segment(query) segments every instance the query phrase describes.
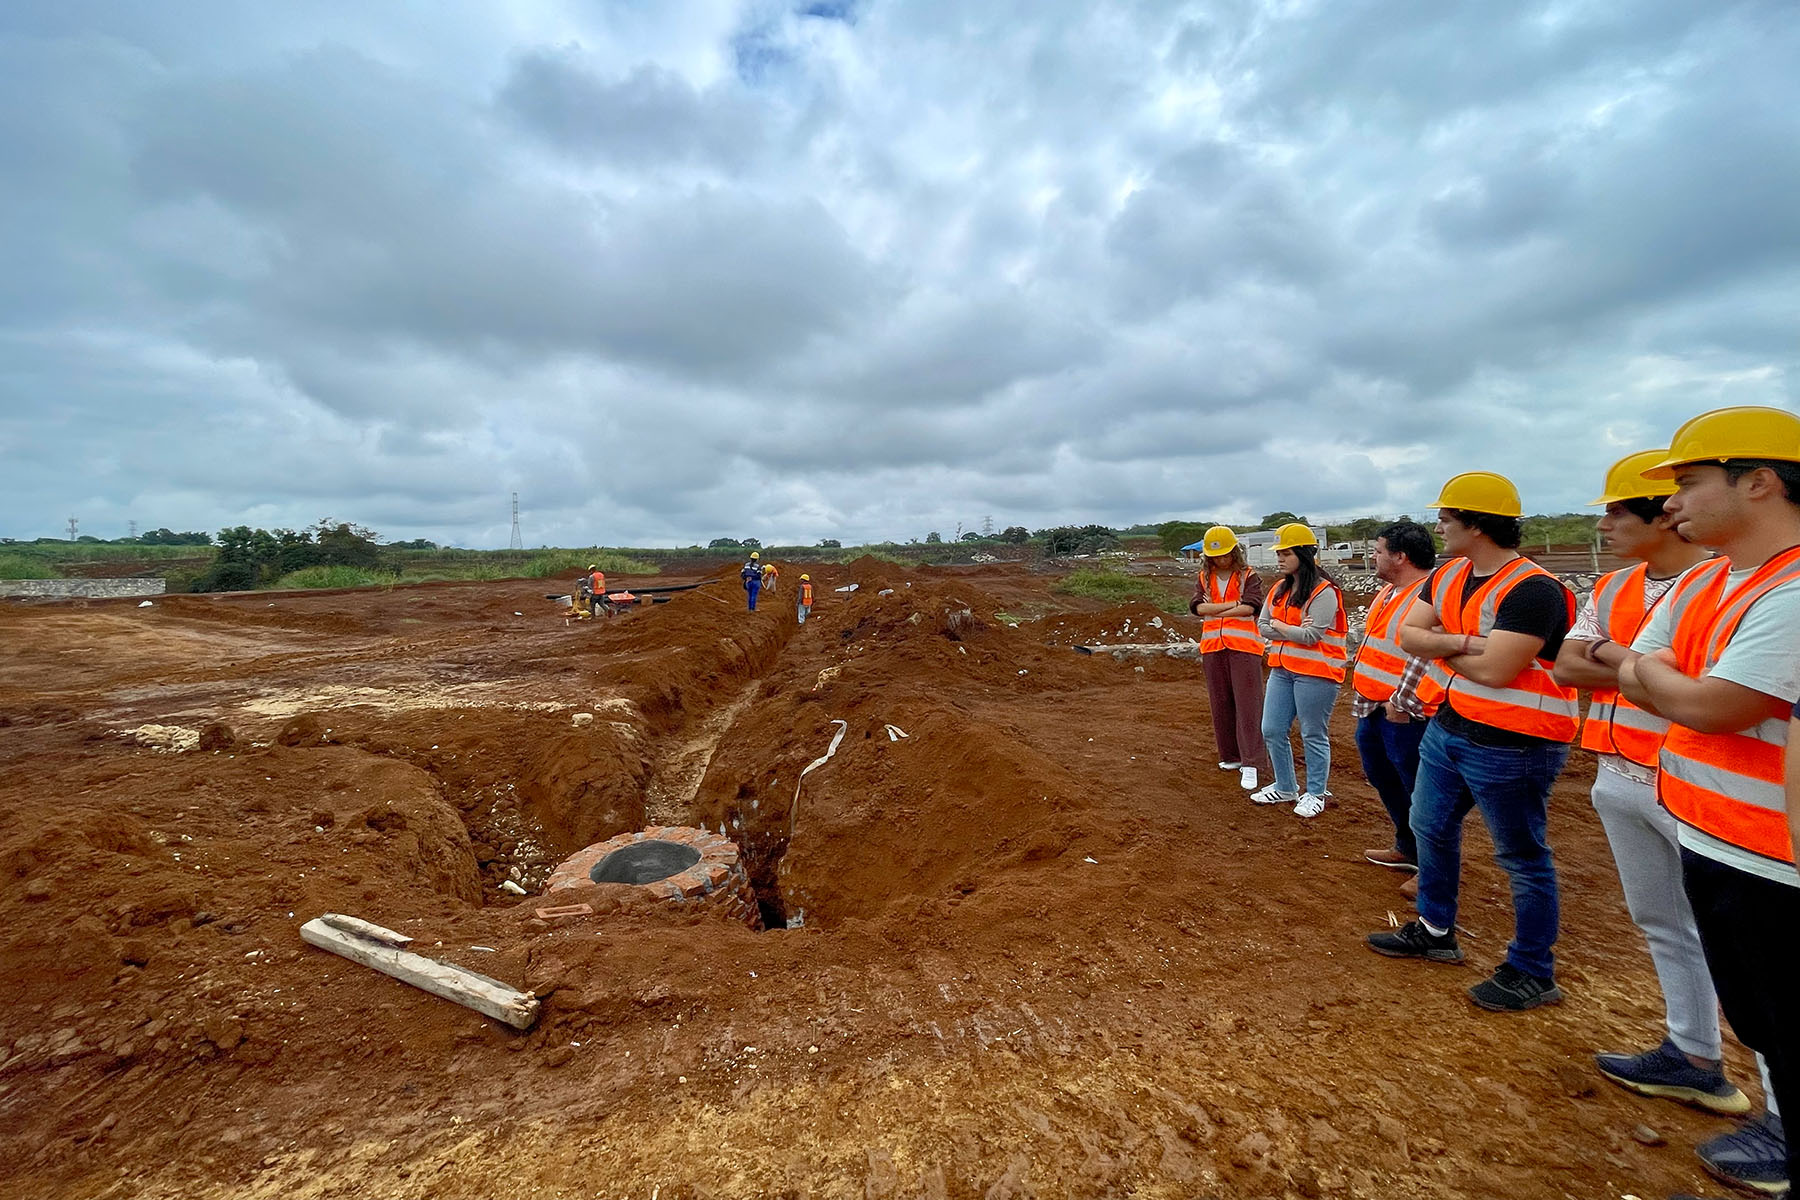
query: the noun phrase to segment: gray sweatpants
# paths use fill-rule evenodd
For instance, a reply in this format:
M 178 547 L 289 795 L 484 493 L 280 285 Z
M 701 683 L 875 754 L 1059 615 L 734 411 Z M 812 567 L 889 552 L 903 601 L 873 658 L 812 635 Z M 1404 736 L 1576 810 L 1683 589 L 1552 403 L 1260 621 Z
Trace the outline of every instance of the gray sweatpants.
M 1654 785 L 1638 783 L 1602 766 L 1597 772 L 1591 797 L 1610 844 L 1631 918 L 1645 936 L 1664 999 L 1669 1037 L 1683 1052 L 1711 1059 L 1722 1056 L 1718 1002 L 1682 879 L 1676 819 L 1657 803 Z

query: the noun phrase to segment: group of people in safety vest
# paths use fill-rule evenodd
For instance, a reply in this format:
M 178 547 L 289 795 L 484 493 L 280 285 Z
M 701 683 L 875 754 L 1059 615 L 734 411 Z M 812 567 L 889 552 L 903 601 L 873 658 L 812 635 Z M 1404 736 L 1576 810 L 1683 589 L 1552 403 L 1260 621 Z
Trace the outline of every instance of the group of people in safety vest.
M 756 612 L 760 595 L 774 593 L 778 588 L 779 570 L 775 564 L 761 562 L 760 551 L 753 551 L 739 573 L 746 595 L 748 612 Z M 800 577 L 796 608 L 798 624 L 805 624 L 813 604 L 813 586 L 808 573 L 803 573 Z
M 1418 918 L 1365 939 L 1378 954 L 1448 964 L 1465 960 L 1456 929 L 1463 820 L 1478 810 L 1510 882 L 1516 927 L 1503 961 L 1468 993 L 1483 1010 L 1517 1012 L 1562 1000 L 1552 951 L 1560 930 L 1558 878 L 1547 833 L 1549 792 L 1576 742 L 1599 757 L 1591 799 L 1608 838 L 1631 917 L 1645 936 L 1665 1004 L 1665 1038 L 1648 1051 L 1596 1054 L 1597 1070 L 1622 1088 L 1744 1119 L 1697 1149 L 1712 1175 L 1765 1195 L 1785 1194 L 1797 1164 L 1780 1117 L 1800 1102 L 1800 761 L 1789 767 L 1785 750 L 1800 725 L 1800 416 L 1777 408 L 1735 407 L 1702 414 L 1675 430 L 1670 446 L 1626 455 L 1605 474 L 1599 530 L 1613 554 L 1634 564 L 1602 577 L 1584 600 L 1520 552 L 1522 505 L 1510 480 L 1487 472 L 1462 473 L 1445 483 L 1434 506 L 1447 560 L 1440 565 L 1429 529 L 1397 520 L 1375 537 L 1372 561 L 1383 586 L 1371 602 L 1354 657 L 1341 590 L 1319 565 L 1317 540 L 1303 524 L 1277 531 L 1278 580 L 1266 590 L 1228 528 L 1209 529 L 1193 602 L 1221 769 L 1236 770 L 1252 800 L 1316 818 L 1331 800 L 1329 719 L 1340 686 L 1349 675 L 1360 763 L 1394 825 L 1394 845 L 1365 851 L 1368 862 L 1403 872 Z M 1720 1006 L 1740 1040 L 1757 1053 L 1766 1103 L 1760 1112 L 1722 1070 Z M 1297 780 L 1289 733 L 1299 722 L 1306 778 Z M 1584 724 L 1577 693 L 1591 693 Z

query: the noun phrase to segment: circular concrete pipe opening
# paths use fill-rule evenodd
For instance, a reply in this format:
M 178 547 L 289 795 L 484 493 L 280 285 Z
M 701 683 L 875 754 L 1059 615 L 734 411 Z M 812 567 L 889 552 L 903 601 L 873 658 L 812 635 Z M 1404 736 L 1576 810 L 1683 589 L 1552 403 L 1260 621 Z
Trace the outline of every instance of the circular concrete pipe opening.
M 658 840 L 640 842 L 614 850 L 594 865 L 588 876 L 595 883 L 649 884 L 679 874 L 700 861 L 701 853 L 695 846 Z
M 640 832 L 624 834 L 585 848 L 557 866 L 546 881 L 546 895 L 594 885 L 633 886 L 659 900 L 716 909 L 729 919 L 759 930 L 764 928 L 756 894 L 739 854 L 739 847 L 720 834 L 702 828 L 652 826 Z

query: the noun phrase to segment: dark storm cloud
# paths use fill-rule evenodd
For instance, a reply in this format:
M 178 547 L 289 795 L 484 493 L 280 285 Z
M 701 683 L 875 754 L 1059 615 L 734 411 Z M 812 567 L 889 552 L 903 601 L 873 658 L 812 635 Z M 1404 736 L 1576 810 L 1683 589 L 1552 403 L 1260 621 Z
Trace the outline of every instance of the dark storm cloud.
M 0 500 L 22 534 L 50 533 L 78 505 L 86 528 L 361 520 L 392 536 L 494 544 L 507 536 L 509 492 L 521 491 L 528 543 L 907 537 L 992 515 L 999 525 L 1421 510 L 1444 476 L 1475 465 L 1514 473 L 1535 509 L 1583 504 L 1602 466 L 1710 403 L 1795 403 L 1800 262 L 1800 28 L 1788 3 L 1381 4 L 1370 1 L 1186 5 L 794 3 L 782 0 L 593 7 L 537 0 L 418 19 L 380 6 L 108 5 L 70 0 L 0 10 L 0 444 Z

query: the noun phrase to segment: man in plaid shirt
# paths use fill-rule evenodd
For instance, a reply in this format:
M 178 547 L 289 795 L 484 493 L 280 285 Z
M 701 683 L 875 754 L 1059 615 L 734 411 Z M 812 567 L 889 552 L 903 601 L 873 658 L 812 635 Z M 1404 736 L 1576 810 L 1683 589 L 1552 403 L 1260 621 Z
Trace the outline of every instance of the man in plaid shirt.
M 1409 898 L 1416 895 L 1417 845 L 1409 824 L 1412 793 L 1418 766 L 1420 744 L 1436 705 L 1426 705 L 1417 694 L 1428 663 L 1400 649 L 1398 632 L 1436 561 L 1435 544 L 1429 531 L 1415 522 L 1402 520 L 1385 527 L 1374 540 L 1373 566 L 1386 585 L 1370 604 L 1356 661 L 1352 714 L 1356 721 L 1356 740 L 1365 775 L 1380 796 L 1396 831 L 1393 847 L 1364 851 L 1369 862 L 1410 874 L 1401 889 Z

